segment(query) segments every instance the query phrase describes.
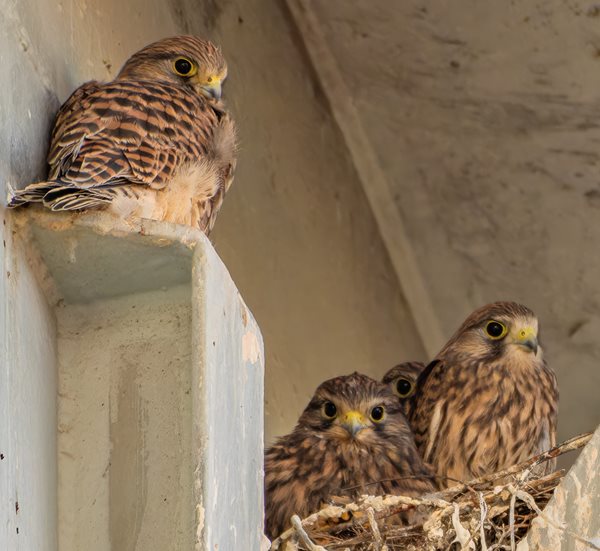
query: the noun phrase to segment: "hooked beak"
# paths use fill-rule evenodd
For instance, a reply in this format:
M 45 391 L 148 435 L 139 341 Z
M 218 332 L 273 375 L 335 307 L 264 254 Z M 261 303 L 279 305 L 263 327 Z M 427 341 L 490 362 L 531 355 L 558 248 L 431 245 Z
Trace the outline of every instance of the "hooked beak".
M 216 79 L 210 83 L 204 84 L 200 86 L 201 92 L 204 95 L 209 99 L 220 100 L 222 92 L 222 84 L 220 80 Z
M 360 413 L 356 411 L 349 411 L 344 417 L 341 424 L 352 436 L 354 436 L 363 429 L 367 427 L 368 423 L 364 416 Z
M 520 330 L 517 334 L 514 342 L 518 345 L 522 346 L 528 350 L 536 355 L 538 350 L 538 343 L 537 336 L 533 328 L 528 327 Z

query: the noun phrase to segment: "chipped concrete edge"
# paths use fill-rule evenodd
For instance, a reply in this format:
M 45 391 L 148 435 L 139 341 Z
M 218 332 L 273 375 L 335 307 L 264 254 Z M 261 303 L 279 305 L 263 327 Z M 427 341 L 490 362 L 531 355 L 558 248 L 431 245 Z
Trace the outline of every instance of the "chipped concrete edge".
M 543 511 L 543 516 L 539 516 L 533 521 L 527 537 L 518 544 L 517 551 L 582 551 L 590 549 L 600 549 L 600 426 L 598 426 L 592 438 L 582 451 L 575 463 L 554 491 L 554 494 Z

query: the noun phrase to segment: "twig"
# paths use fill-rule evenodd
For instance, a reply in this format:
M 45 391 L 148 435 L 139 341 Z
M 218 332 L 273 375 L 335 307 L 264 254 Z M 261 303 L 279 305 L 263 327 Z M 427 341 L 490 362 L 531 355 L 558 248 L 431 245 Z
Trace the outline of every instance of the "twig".
M 484 523 L 486 519 L 488 511 L 488 507 L 482 492 L 478 492 L 479 496 L 480 514 L 480 539 L 481 551 L 488 551 L 486 540 L 484 527 Z
M 459 493 L 469 488 L 494 481 L 521 472 L 530 467 L 536 466 L 543 462 L 550 460 L 564 453 L 578 449 L 586 445 L 592 437 L 593 433 L 589 432 L 570 439 L 559 445 L 547 451 L 537 455 L 519 464 L 504 470 L 474 479 L 465 483 L 449 488 L 443 493 Z
M 455 532 L 455 538 L 452 543 L 458 542 L 461 546 L 461 550 L 475 550 L 476 546 L 472 539 L 472 536 L 468 530 L 464 527 L 460 521 L 460 508 L 458 504 L 454 502 L 453 507 L 454 511 L 452 515 L 452 522 Z
M 374 511 L 372 507 L 367 508 L 367 514 L 372 534 L 373 534 L 375 546 L 375 551 L 381 551 L 382 545 L 382 539 L 380 531 L 376 521 Z
M 515 522 L 514 515 L 515 517 L 516 494 L 512 493 L 510 501 L 509 516 L 509 525 L 510 537 L 511 551 L 515 551 L 516 547 L 515 539 L 514 526 Z
M 313 543 L 304 529 L 302 525 L 302 521 L 298 515 L 292 515 L 291 522 L 293 527 L 301 539 L 303 544 L 307 547 L 308 551 L 327 551 L 324 547 L 317 545 Z

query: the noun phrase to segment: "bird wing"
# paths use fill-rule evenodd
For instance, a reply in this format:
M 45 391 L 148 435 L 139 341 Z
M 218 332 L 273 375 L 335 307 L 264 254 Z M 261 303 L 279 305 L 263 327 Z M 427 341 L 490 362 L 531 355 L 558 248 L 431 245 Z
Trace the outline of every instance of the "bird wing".
M 166 83 L 115 81 L 107 84 L 89 82 L 77 89 L 61 108 L 57 117 L 48 158 L 51 179 L 60 181 L 61 185 L 78 189 L 120 185 L 128 183 L 145 184 L 158 189 L 165 186 L 174 173 L 182 164 L 211 154 L 213 134 L 219 123 L 219 117 L 203 97 Z
M 435 385 L 435 381 L 436 375 L 431 375 L 436 372 L 443 369 L 441 362 L 436 359 L 429 363 L 419 375 L 416 382 L 416 388 L 415 392 L 411 398 L 411 417 L 410 421 L 415 435 L 415 440 L 422 454 L 424 454 L 426 446 L 435 439 L 435 434 L 431 435 L 430 430 L 431 420 L 434 406 L 438 397 L 436 391 L 435 396 L 431 396 L 431 384 Z
M 542 413 L 543 417 L 540 424 L 540 433 L 535 452 L 537 454 L 544 452 L 556 446 L 558 412 L 559 394 L 558 385 L 555 373 L 544 363 L 543 375 L 541 379 L 541 400 L 538 402 L 545 406 L 545 411 Z M 556 459 L 554 458 L 544 464 L 540 472 L 545 473 L 553 472 L 556 468 Z

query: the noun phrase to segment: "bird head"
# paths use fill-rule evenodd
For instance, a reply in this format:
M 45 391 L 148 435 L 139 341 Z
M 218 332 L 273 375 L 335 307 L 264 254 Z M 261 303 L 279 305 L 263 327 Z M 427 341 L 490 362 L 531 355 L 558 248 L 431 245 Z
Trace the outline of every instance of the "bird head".
M 321 384 L 299 420 L 299 426 L 306 427 L 320 438 L 333 440 L 341 444 L 367 445 L 374 442 L 384 434 L 388 435 L 398 430 L 405 430 L 406 423 L 399 402 L 386 385 L 361 374 L 356 373 L 331 379 Z
M 477 310 L 467 319 L 445 347 L 441 354 L 452 348 L 455 352 L 459 351 L 465 355 L 474 355 L 491 359 L 508 356 L 516 361 L 526 362 L 532 359 L 542 360 L 542 350 L 539 340 L 539 327 L 537 318 L 531 310 L 520 304 L 512 302 L 497 302 L 483 307 Z
M 116 79 L 123 80 L 129 79 L 168 82 L 190 88 L 190 90 L 202 95 L 211 101 L 219 101 L 222 93 L 222 86 L 227 76 L 227 65 L 220 49 L 212 43 L 193 36 L 177 36 L 158 41 L 147 46 L 129 58 L 119 73 Z
M 419 375 L 426 366 L 421 362 L 405 362 L 395 366 L 384 375 L 382 382 L 388 385 L 393 393 L 397 395 L 399 399 L 404 400 L 410 397 L 414 392 L 417 379 Z

